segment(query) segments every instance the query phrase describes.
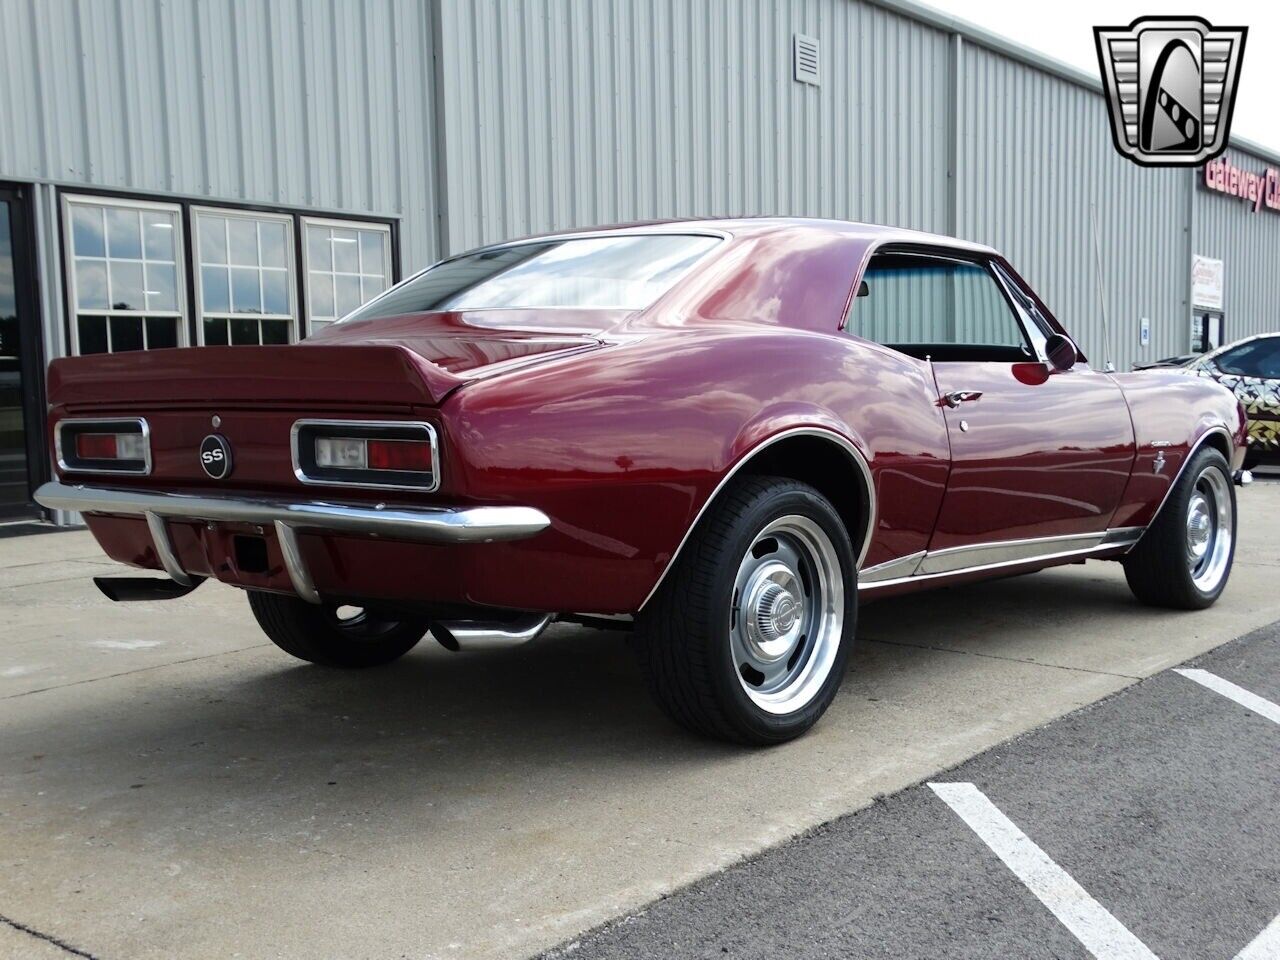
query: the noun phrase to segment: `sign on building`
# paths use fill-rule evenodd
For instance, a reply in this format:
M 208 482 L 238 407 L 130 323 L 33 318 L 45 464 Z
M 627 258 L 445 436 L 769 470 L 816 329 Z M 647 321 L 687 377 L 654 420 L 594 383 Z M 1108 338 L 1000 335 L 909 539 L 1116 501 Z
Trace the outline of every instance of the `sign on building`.
M 1194 255 L 1192 266 L 1192 305 L 1196 307 L 1219 311 L 1223 310 L 1224 294 L 1224 264 L 1223 260 Z

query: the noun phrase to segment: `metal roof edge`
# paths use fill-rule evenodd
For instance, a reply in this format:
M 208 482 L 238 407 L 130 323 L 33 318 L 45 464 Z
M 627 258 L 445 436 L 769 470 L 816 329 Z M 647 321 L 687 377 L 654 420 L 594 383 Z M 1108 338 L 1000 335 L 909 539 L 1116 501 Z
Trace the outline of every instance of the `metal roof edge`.
M 1017 43 L 983 27 L 916 0 L 866 0 L 874 5 L 951 34 L 959 35 L 965 40 L 1082 87 L 1100 95 L 1104 93 L 1101 79 L 1062 61 Z M 1251 154 L 1265 162 L 1280 165 L 1280 151 L 1243 138 L 1229 137 L 1228 146 Z

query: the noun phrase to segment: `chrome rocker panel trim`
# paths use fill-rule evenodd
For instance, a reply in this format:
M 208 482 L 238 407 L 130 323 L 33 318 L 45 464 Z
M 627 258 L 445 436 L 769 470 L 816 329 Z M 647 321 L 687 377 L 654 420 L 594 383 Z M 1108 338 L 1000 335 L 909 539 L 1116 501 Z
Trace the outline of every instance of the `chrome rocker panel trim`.
M 978 572 L 994 571 L 1042 561 L 1049 563 L 1088 558 L 1095 555 L 1127 552 L 1140 539 L 1146 527 L 1123 527 L 1097 533 L 981 543 L 915 554 L 878 564 L 859 573 L 859 593 L 909 583 L 924 582 Z
M 309 603 L 321 602 L 298 547 L 297 531 L 355 534 L 428 543 L 483 543 L 524 539 L 535 535 L 550 526 L 550 517 L 535 508 L 520 506 L 438 507 L 412 507 L 315 501 L 255 500 L 232 497 L 71 485 L 55 481 L 40 486 L 34 497 L 43 507 L 86 513 L 145 517 L 162 567 L 178 584 L 189 585 L 190 577 L 181 569 L 165 528 L 164 519 L 245 523 L 275 528 L 290 578 L 298 595 Z

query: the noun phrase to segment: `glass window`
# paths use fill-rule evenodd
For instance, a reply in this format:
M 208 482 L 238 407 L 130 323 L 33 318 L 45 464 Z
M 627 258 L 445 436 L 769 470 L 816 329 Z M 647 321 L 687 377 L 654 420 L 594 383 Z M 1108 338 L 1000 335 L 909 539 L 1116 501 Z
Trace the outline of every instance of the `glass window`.
M 192 209 L 199 253 L 197 299 L 200 318 L 200 341 L 207 345 L 252 345 L 290 342 L 295 337 L 296 323 L 292 245 L 293 218 L 287 215 L 257 214 L 221 209 Z
M 384 225 L 328 220 L 304 219 L 309 324 L 311 333 L 355 310 L 388 288 L 391 283 L 391 251 L 390 228 Z
M 940 347 L 930 355 L 936 360 L 946 360 L 950 355 L 944 348 L 950 346 L 991 347 L 991 359 L 1018 359 L 1008 354 L 1009 347 L 1029 354 L 1025 333 L 992 274 L 980 264 L 908 254 L 884 254 L 873 257 L 864 275 L 864 285 L 855 301 L 848 326 L 850 333 L 917 355 L 920 347 Z M 964 359 L 985 359 L 974 351 L 966 351 Z
M 72 326 L 75 352 L 83 354 L 176 347 L 185 341 L 185 311 L 179 253 L 182 248 L 180 209 L 175 205 L 89 197 L 68 196 L 65 200 L 68 276 L 74 319 Z
M 1280 337 L 1264 337 L 1249 342 L 1216 358 L 1216 365 L 1225 373 L 1241 376 L 1271 379 L 1280 379 Z
M 647 235 L 559 239 L 484 249 L 443 262 L 405 283 L 391 293 L 353 315 L 351 319 L 369 319 L 427 311 L 520 308 L 585 308 L 643 309 L 664 293 L 702 256 L 719 242 L 718 238 L 690 235 L 651 234 Z

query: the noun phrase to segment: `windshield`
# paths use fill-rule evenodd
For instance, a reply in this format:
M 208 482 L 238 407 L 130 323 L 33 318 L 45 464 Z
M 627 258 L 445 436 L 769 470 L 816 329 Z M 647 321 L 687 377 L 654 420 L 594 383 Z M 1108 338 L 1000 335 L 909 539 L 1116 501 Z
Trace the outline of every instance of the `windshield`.
M 484 249 L 443 262 L 409 280 L 348 316 L 347 320 L 363 320 L 430 311 L 557 308 L 643 309 L 669 289 L 698 259 L 720 241 L 710 236 L 649 234 L 643 235 L 556 239 Z

